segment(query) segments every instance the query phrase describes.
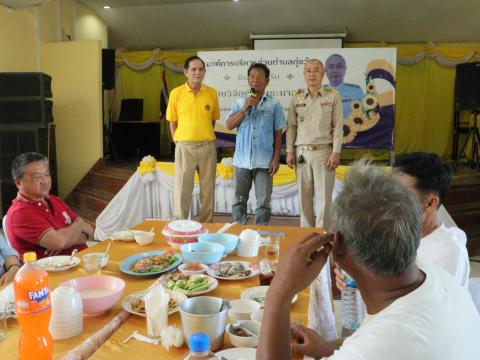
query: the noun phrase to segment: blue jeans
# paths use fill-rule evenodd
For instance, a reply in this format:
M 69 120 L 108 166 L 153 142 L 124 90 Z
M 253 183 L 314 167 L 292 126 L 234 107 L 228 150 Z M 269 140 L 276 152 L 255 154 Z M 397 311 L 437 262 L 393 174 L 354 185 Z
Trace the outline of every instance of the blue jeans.
M 245 224 L 247 220 L 247 204 L 250 190 L 252 186 L 252 181 L 255 185 L 255 191 L 257 206 L 255 213 L 255 224 L 260 225 L 266 225 L 270 219 L 271 207 L 271 198 L 273 183 L 273 177 L 269 174 L 268 169 L 259 168 L 251 169 L 246 169 L 234 167 L 234 183 L 235 187 L 234 194 L 234 202 L 232 208 L 232 217 L 234 221 L 240 224 Z

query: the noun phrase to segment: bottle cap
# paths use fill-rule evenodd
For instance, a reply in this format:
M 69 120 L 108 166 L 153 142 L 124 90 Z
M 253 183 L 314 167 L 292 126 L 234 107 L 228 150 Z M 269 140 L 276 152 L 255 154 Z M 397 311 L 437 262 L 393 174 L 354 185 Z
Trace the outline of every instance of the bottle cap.
M 37 260 L 36 253 L 34 252 L 25 252 L 23 256 L 24 263 L 28 263 L 35 262 Z
M 191 350 L 197 352 L 203 352 L 209 350 L 210 346 L 210 341 L 208 335 L 204 333 L 196 333 L 192 334 L 189 340 L 189 345 Z
M 354 288 L 358 287 L 356 285 L 356 284 L 355 280 L 354 280 L 350 278 L 351 279 L 347 279 L 345 283 L 347 287 Z

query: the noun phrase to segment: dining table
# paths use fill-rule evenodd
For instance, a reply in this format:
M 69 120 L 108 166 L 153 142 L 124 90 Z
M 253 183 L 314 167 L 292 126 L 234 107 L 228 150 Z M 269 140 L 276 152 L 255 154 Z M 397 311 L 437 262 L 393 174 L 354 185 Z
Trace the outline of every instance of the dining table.
M 149 231 L 153 229 L 155 236 L 153 243 L 141 246 L 134 241 L 106 240 L 98 243 L 80 252 L 77 256 L 81 258 L 85 254 L 96 252 L 104 252 L 111 241 L 107 266 L 101 270 L 101 274 L 114 276 L 124 280 L 126 285 L 120 300 L 105 314 L 93 317 L 84 317 L 82 333 L 75 337 L 63 340 L 55 340 L 53 359 L 60 359 L 70 351 L 106 325 L 122 310 L 121 300 L 132 293 L 146 289 L 155 282 L 158 277 L 146 277 L 132 276 L 121 272 L 119 266 L 123 260 L 132 255 L 144 252 L 160 250 L 172 250 L 180 254 L 179 249 L 172 249 L 162 234 L 162 230 L 168 222 L 160 220 L 146 220 L 130 229 Z M 135 315 L 131 315 L 93 354 L 90 358 L 95 359 L 139 359 L 145 360 L 152 359 L 181 359 L 189 351 L 186 344 L 178 348 L 172 347 L 168 350 L 161 345 L 150 344 L 133 339 L 123 342 L 135 331 L 147 336 L 146 318 Z M 243 229 L 250 229 L 262 231 L 281 232 L 285 235 L 280 242 L 280 253 L 307 235 L 313 232 L 322 232 L 317 228 L 244 225 L 235 224 L 226 232 L 239 235 Z M 219 286 L 205 295 L 231 300 L 239 299 L 243 290 L 260 285 L 258 275 L 241 280 L 218 280 Z M 20 335 L 20 328 L 18 322 L 14 319 L 9 319 L 6 339 L 0 342 L 1 359 L 16 359 L 18 355 L 18 343 Z M 306 326 L 308 319 L 309 290 L 306 288 L 298 294 L 298 300 L 292 304 L 290 315 L 292 321 L 298 321 Z M 51 291 L 67 280 L 90 275 L 84 268 L 83 263 L 78 266 L 61 272 L 49 272 Z M 261 247 L 257 257 L 240 257 L 233 253 L 222 260 L 240 260 L 258 263 L 264 255 Z M 181 329 L 181 323 L 180 312 L 168 316 L 169 325 L 173 324 Z M 217 232 L 224 224 L 219 223 L 203 224 L 209 232 Z M 225 332 L 223 350 L 232 347 Z

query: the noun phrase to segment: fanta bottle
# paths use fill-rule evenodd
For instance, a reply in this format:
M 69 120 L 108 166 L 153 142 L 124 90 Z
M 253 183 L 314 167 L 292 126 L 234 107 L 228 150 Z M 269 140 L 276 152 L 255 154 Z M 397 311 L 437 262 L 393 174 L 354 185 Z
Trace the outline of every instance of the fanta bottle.
M 28 252 L 24 254 L 24 264 L 17 273 L 13 282 L 17 317 L 21 327 L 21 334 L 19 344 L 19 358 L 22 360 L 44 360 L 52 358 L 53 347 L 54 343 L 49 331 L 49 326 L 51 311 L 49 280 L 47 272 L 39 267 L 35 264 L 36 256 L 35 252 Z

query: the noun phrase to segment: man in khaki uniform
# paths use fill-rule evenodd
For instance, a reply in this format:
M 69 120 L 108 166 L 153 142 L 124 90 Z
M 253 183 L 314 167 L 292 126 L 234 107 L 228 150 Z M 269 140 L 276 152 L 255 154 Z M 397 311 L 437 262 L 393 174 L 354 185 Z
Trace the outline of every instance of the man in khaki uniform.
M 204 62 L 197 56 L 191 56 L 184 63 L 184 73 L 187 78 L 187 82 L 171 91 L 167 109 L 166 117 L 169 122 L 173 139 L 176 145 L 175 156 L 174 218 L 179 219 L 187 219 L 189 215 L 194 184 L 194 173 L 198 171 L 200 186 L 200 212 L 194 219 L 201 222 L 213 222 L 216 169 L 216 150 L 214 129 L 215 121 L 219 119 L 220 115 L 218 96 L 215 89 L 202 84 L 206 72 Z
M 296 172 L 300 203 L 301 227 L 320 227 L 328 230 L 331 225 L 331 211 L 332 195 L 335 178 L 335 170 L 339 163 L 343 136 L 343 117 L 342 104 L 338 91 L 322 89 L 322 82 L 325 71 L 322 62 L 316 59 L 311 59 L 304 64 L 304 77 L 308 87 L 304 89 L 299 89 L 293 97 L 288 112 L 286 141 L 287 145 L 287 165 L 292 168 L 296 165 Z M 313 205 L 315 201 L 316 222 L 314 216 Z

